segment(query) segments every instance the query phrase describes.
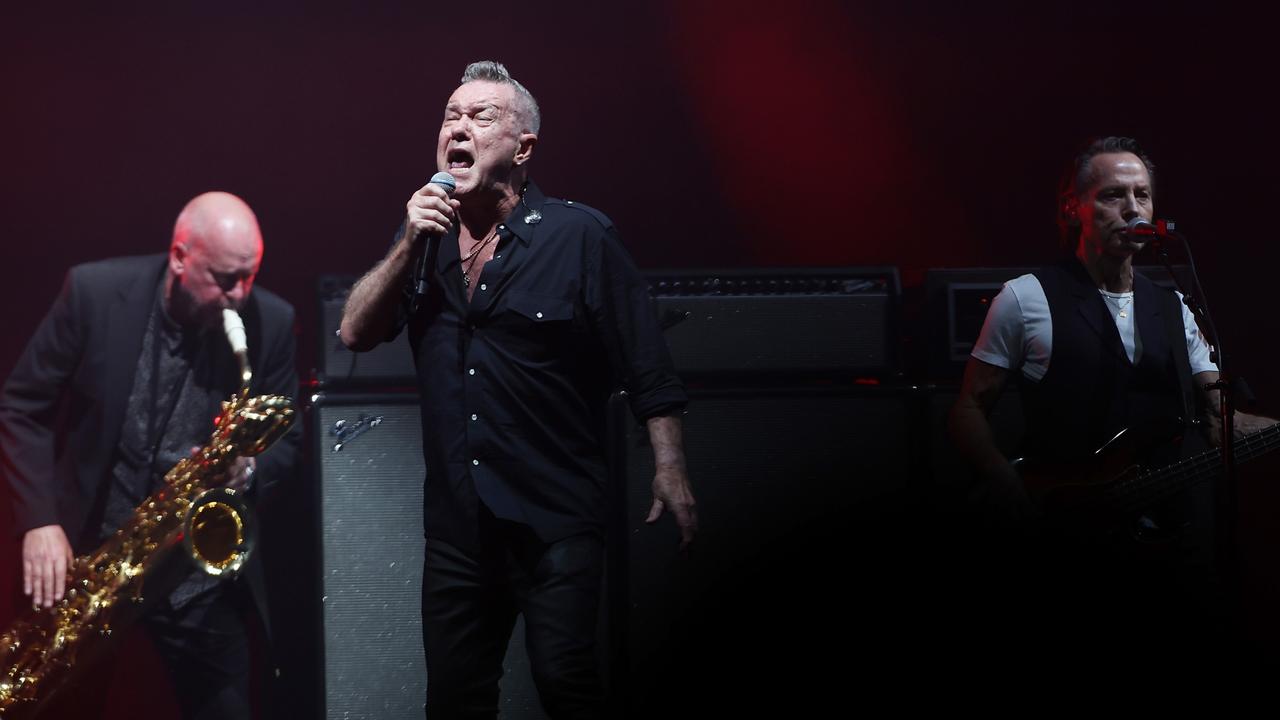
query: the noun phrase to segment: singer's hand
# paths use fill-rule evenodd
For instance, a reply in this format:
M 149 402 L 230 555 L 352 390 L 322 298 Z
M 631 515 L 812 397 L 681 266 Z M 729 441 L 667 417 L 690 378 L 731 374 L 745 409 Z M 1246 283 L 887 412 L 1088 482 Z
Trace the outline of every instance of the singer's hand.
M 666 510 L 673 514 L 681 536 L 679 550 L 686 554 L 698 530 L 698 520 L 695 502 L 686 470 L 683 466 L 676 468 L 657 468 L 652 485 L 653 501 L 645 522 L 649 524 L 655 523 Z
M 405 234 L 404 239 L 411 244 L 426 236 L 440 236 L 450 232 L 455 221 L 459 202 L 450 198 L 443 187 L 429 182 L 412 195 L 406 206 Z

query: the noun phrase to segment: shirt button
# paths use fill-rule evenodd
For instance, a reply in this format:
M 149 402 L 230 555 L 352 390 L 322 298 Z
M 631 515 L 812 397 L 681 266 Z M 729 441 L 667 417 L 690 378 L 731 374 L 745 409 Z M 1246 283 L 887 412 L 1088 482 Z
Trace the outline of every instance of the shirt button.
M 495 254 L 494 259 L 500 259 L 501 257 L 501 255 L 496 255 Z
M 566 203 L 570 205 L 574 204 L 573 203 L 573 201 L 571 200 L 567 200 Z
M 479 464 L 479 460 L 477 459 L 473 459 L 472 462 L 473 466 L 478 466 Z
M 476 372 L 474 368 L 468 370 L 468 374 L 474 376 Z
M 483 291 L 486 290 L 487 290 L 487 284 L 481 284 L 479 287 L 479 289 Z
M 478 415 L 476 414 L 472 414 L 471 413 L 470 418 L 472 421 L 476 421 L 478 419 Z
M 536 317 L 540 319 L 543 318 L 543 313 L 539 311 L 535 313 Z

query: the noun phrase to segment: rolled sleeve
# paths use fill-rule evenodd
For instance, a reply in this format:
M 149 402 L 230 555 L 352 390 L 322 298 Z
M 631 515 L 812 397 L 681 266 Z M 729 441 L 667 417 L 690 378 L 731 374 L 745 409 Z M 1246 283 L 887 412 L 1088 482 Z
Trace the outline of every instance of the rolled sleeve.
M 646 282 L 621 244 L 615 229 L 611 225 L 595 248 L 593 267 L 588 274 L 587 299 L 596 332 L 604 343 L 617 381 L 627 394 L 633 414 L 641 421 L 658 416 L 675 414 L 683 410 L 688 400 L 684 385 L 676 373 Z

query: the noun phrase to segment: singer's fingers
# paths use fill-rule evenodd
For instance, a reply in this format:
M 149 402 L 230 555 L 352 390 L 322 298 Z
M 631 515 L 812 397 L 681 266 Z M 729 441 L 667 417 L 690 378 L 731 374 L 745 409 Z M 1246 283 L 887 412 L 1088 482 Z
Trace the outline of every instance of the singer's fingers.
M 443 212 L 433 209 L 411 208 L 407 218 L 407 225 L 412 229 L 414 237 L 422 233 L 439 235 L 449 232 L 453 226 L 453 221 L 451 217 Z
M 413 195 L 406 205 L 407 211 L 421 210 L 423 211 L 434 210 L 448 215 L 452 215 L 457 205 L 446 196 L 426 195 Z
M 698 530 L 698 524 L 697 515 L 695 507 L 691 505 L 686 507 L 677 505 L 674 509 L 677 519 L 677 525 L 680 531 L 681 536 L 680 551 L 687 552 Z
M 457 204 L 445 197 L 414 195 L 406 205 L 406 211 L 410 221 L 421 218 L 425 218 L 441 224 L 441 220 L 446 220 L 451 224 L 456 216 Z
M 436 208 L 411 208 L 408 214 L 411 222 L 420 221 L 434 222 L 438 224 L 452 224 L 453 218 L 451 210 L 448 207 L 443 210 Z
M 645 522 L 650 524 L 656 522 L 663 513 L 664 509 L 664 502 L 659 498 L 654 498 L 654 499 L 649 512 L 645 519 Z
M 415 192 L 414 197 L 421 197 L 432 196 L 444 199 L 449 199 L 449 191 L 440 185 L 435 183 L 428 183 Z

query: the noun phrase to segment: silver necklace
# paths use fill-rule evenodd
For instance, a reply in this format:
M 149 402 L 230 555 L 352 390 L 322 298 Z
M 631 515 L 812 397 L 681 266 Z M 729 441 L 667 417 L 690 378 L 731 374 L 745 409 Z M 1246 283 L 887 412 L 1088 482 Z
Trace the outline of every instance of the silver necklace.
M 1124 304 L 1120 304 L 1121 298 L 1117 298 L 1107 294 L 1103 294 L 1104 299 L 1110 304 L 1114 305 L 1118 311 L 1118 318 L 1128 318 L 1128 314 L 1126 310 L 1133 301 L 1133 297 L 1131 294 L 1126 298 L 1122 298 L 1126 301 Z

